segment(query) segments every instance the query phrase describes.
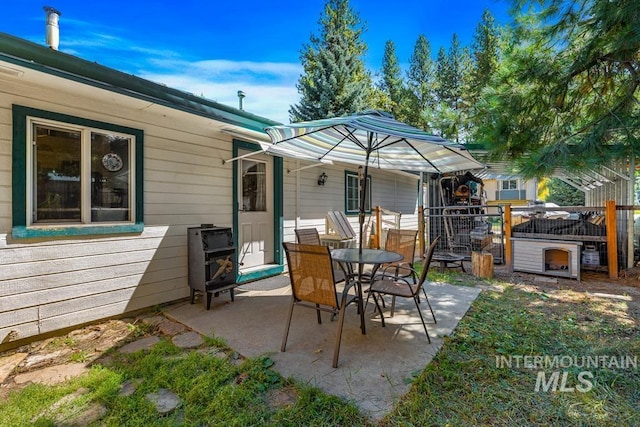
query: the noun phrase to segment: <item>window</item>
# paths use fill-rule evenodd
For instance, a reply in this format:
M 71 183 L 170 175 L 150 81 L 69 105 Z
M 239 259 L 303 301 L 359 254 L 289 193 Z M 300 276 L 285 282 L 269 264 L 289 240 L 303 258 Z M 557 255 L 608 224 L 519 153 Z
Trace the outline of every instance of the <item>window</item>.
M 504 180 L 506 181 L 502 181 L 502 190 L 514 190 L 518 189 L 518 181 L 516 180 Z
M 266 205 L 266 195 L 267 191 L 266 184 L 266 163 L 258 161 L 241 159 L 242 181 L 242 207 L 243 211 L 252 211 L 250 212 L 260 211 L 264 212 L 267 210 Z
M 345 202 L 346 208 L 345 210 L 347 214 L 356 214 L 359 212 L 360 204 L 360 197 L 361 193 L 359 183 L 359 177 L 358 173 L 350 172 L 348 170 L 345 174 Z M 365 205 L 365 212 L 371 212 L 371 176 L 368 174 L 367 179 Z
M 132 232 L 142 230 L 142 131 L 89 120 L 22 107 L 14 106 L 14 163 L 21 164 L 19 169 L 14 171 L 14 182 L 20 183 L 14 189 L 14 237 L 42 237 L 52 235 L 70 235 Z

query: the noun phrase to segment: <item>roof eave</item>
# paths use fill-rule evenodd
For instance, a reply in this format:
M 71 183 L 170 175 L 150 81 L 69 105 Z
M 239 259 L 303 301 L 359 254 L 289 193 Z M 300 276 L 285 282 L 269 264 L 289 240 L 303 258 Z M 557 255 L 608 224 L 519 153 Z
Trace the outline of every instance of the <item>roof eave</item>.
M 10 63 L 104 89 L 136 98 L 145 100 L 174 109 L 214 119 L 226 123 L 257 131 L 263 132 L 265 127 L 282 124 L 263 117 L 178 90 L 163 85 L 58 51 L 0 32 L 0 59 Z

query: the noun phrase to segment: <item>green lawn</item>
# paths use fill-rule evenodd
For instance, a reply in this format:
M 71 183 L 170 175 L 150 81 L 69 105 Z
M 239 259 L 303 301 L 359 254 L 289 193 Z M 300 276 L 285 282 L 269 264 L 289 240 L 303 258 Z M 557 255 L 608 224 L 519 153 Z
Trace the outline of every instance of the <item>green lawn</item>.
M 640 326 L 628 315 L 627 300 L 596 297 L 568 290 L 538 291 L 531 287 L 493 282 L 493 288 L 502 291 L 484 291 L 429 366 L 417 375 L 411 390 L 379 425 L 389 426 L 464 425 L 640 425 L 640 370 L 636 367 L 575 367 L 581 356 L 640 357 Z M 95 402 L 101 403 L 107 411 L 97 425 L 124 426 L 224 425 L 329 426 L 375 425 L 359 413 L 356 406 L 315 389 L 283 379 L 274 371 L 270 358 L 238 360 L 222 341 L 209 339 L 207 350 L 182 351 L 165 339 L 150 352 L 130 355 L 115 353 L 109 365 L 94 367 L 89 375 L 54 388 L 31 385 L 0 403 L 0 426 L 65 424 L 73 414 Z M 144 396 L 160 388 L 169 388 L 180 396 L 183 404 L 173 413 L 160 418 Z M 560 368 L 516 366 L 516 359 L 524 360 L 524 356 L 553 356 L 573 358 L 569 366 Z M 143 379 L 135 393 L 128 397 L 119 395 L 120 386 L 125 380 Z M 448 280 L 462 285 L 474 283 L 470 276 L 450 274 Z M 80 389 L 85 392 L 55 408 L 50 405 Z M 554 371 L 560 371 L 554 392 Z M 541 371 L 545 382 L 536 386 Z M 225 358 L 210 349 L 224 351 Z

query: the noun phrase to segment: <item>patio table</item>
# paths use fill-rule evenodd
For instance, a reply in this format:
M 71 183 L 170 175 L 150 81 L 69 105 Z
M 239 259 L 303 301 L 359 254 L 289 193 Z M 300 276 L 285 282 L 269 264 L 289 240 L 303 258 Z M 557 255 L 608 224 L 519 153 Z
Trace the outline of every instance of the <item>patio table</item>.
M 358 304 L 358 308 L 361 319 L 361 326 L 362 334 L 366 334 L 366 330 L 364 318 L 363 296 L 362 285 L 362 274 L 364 265 L 372 265 L 371 277 L 373 277 L 381 264 L 391 263 L 399 261 L 403 259 L 402 255 L 398 253 L 390 251 L 375 249 L 368 249 L 348 248 L 340 248 L 331 251 L 332 259 L 339 262 L 341 267 L 345 273 L 347 280 L 351 279 L 355 280 Z M 358 266 L 358 274 L 354 273 L 353 268 L 354 264 Z

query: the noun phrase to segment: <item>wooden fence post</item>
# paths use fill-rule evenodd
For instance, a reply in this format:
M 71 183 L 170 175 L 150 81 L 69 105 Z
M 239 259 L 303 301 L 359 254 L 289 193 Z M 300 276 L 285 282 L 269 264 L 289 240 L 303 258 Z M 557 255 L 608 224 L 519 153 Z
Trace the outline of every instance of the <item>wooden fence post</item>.
M 506 264 L 511 270 L 513 267 L 513 260 L 511 239 L 512 229 L 511 231 L 512 219 L 511 205 L 505 205 L 504 218 L 504 228 L 505 236 L 504 240 L 505 244 L 505 258 Z
M 381 214 L 381 210 L 380 206 L 376 206 L 375 209 L 376 223 L 375 238 L 373 247 L 377 249 L 380 249 L 381 241 L 382 225 Z
M 607 241 L 607 250 L 608 266 L 609 278 L 614 279 L 618 279 L 618 268 L 617 245 L 617 230 L 616 209 L 615 200 L 607 200 L 605 214 Z

